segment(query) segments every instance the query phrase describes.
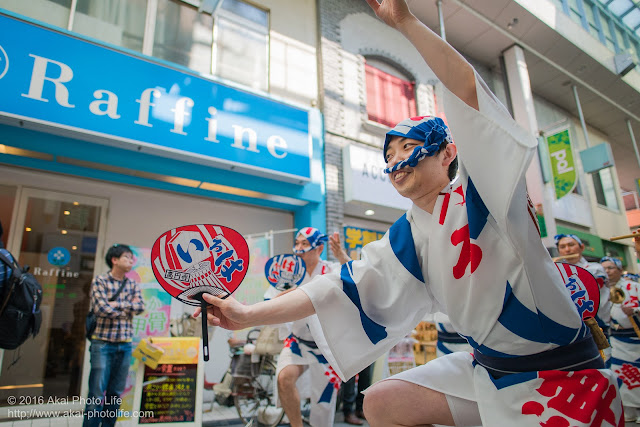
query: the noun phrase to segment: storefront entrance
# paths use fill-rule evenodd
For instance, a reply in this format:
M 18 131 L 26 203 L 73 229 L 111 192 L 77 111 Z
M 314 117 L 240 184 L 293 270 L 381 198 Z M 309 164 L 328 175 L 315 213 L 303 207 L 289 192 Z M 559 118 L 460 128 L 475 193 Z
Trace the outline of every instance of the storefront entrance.
M 95 268 L 98 248 L 104 247 L 103 241 L 108 200 L 58 192 L 20 187 L 16 190 L 8 248 L 18 259 L 21 265 L 27 265 L 43 287 L 44 293 L 41 306 L 42 322 L 40 332 L 34 339 L 30 338 L 17 350 L 5 350 L 1 358 L 0 385 L 0 406 L 18 403 L 29 405 L 59 402 L 81 395 L 82 375 L 85 353 L 84 321 L 89 305 L 88 294 Z M 8 402 L 9 397 L 16 398 L 12 402 Z M 12 209 L 7 206 L 0 209 Z

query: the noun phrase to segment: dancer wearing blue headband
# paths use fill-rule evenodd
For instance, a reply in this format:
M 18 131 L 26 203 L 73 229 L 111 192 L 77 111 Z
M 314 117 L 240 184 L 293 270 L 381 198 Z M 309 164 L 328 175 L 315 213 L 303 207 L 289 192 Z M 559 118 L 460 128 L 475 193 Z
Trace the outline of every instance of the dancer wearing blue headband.
M 279 357 L 276 371 L 277 385 L 277 398 L 284 409 L 292 427 L 303 427 L 300 407 L 301 397 L 311 397 L 310 418 L 311 425 L 321 427 L 333 427 L 338 391 L 341 381 L 318 348 L 311 331 L 320 328 L 317 316 L 313 315 L 292 322 L 289 336 L 285 340 L 285 345 Z M 299 286 L 304 286 L 314 277 L 337 271 L 340 267 L 339 263 L 324 261 L 320 257 L 329 238 L 314 227 L 304 227 L 296 233 L 293 252 L 304 260 L 307 274 Z M 339 258 L 347 254 L 343 250 L 340 254 L 333 252 Z M 281 299 L 282 295 L 274 299 Z M 290 291 L 284 291 L 283 295 Z
M 610 335 L 610 324 L 612 305 L 610 299 L 609 278 L 602 265 L 597 262 L 588 262 L 583 256 L 585 246 L 581 239 L 575 234 L 559 234 L 554 237 L 559 256 L 562 257 L 561 262 L 572 264 L 585 269 L 591 273 L 596 279 L 600 288 L 600 302 L 599 309 L 595 318 L 598 324 L 608 339 Z M 603 350 L 605 357 L 605 364 L 610 367 L 611 347 Z
M 623 277 L 623 268 L 621 260 L 617 258 L 606 256 L 599 261 L 608 275 L 612 290 L 612 295 L 618 295 L 620 299 L 613 304 L 611 310 L 611 368 L 620 380 L 620 392 L 622 399 L 626 421 L 635 421 L 640 424 L 640 370 L 640 308 L 639 304 L 640 292 L 640 284 L 634 279 Z
M 583 322 L 564 281 L 571 282 L 573 290 L 585 285 L 571 267 L 560 273 L 541 240 L 534 210 L 526 192 L 525 171 L 537 152 L 536 136 L 518 126 L 465 59 L 412 14 L 405 0 L 366 0 L 377 16 L 411 42 L 444 87 L 444 106 L 450 132 L 440 119 L 424 117 L 406 120 L 387 134 L 384 152 L 390 180 L 395 189 L 414 203 L 381 239 L 364 246 L 360 260 L 348 262 L 336 273 L 317 277 L 301 288 L 274 300 L 245 307 L 231 299 L 209 298 L 208 319 L 212 324 L 234 329 L 256 324 L 280 322 L 317 313 L 322 331 L 312 331 L 320 349 L 341 378 L 347 379 L 385 353 L 430 313 L 441 312 L 448 315 L 452 325 L 473 346 L 473 353 L 455 352 L 378 382 L 367 390 L 364 402 L 365 416 L 370 426 L 456 425 L 461 426 L 619 426 L 624 420 L 616 376 L 605 366 L 589 330 Z M 460 150 L 458 179 L 452 182 L 451 170 Z M 586 297 L 581 291 L 576 300 Z

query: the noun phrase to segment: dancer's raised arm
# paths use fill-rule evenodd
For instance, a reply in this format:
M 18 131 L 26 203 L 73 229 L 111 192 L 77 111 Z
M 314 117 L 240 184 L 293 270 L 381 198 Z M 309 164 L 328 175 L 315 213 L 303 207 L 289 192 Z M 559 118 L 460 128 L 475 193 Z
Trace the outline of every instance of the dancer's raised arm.
M 472 66 L 467 62 L 463 56 L 420 21 L 410 11 L 405 0 L 382 0 L 381 4 L 378 0 L 366 0 L 378 17 L 388 25 L 402 33 L 414 46 L 437 77 L 449 90 L 468 105 L 478 110 L 478 104 L 475 83 L 475 74 Z

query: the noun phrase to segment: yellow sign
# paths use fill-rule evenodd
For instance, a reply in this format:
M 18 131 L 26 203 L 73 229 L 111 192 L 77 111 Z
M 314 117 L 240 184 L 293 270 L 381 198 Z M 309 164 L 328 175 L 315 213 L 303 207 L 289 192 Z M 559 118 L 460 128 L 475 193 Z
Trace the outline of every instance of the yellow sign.
M 138 345 L 133 351 L 132 356 L 142 361 L 146 365 L 154 369 L 158 366 L 160 358 L 161 358 L 164 352 L 163 348 L 158 347 L 151 343 L 151 339 L 142 339 Z
M 200 337 L 154 337 L 152 342 L 154 346 L 161 348 L 164 352 L 157 362 L 160 364 L 197 364 L 200 347 Z

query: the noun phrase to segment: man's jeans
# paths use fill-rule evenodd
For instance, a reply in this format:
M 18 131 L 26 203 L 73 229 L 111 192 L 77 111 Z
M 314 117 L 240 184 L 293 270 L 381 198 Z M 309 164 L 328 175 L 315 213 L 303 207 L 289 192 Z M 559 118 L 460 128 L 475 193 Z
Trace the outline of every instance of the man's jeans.
M 132 346 L 130 342 L 115 343 L 99 340 L 91 340 L 90 354 L 91 368 L 89 379 L 89 393 L 85 411 L 83 427 L 115 426 L 120 405 L 120 397 L 124 390 L 131 359 Z
M 346 382 L 342 383 L 343 390 L 342 401 L 342 409 L 344 414 L 347 415 L 354 412 L 354 403 L 356 412 L 362 412 L 363 408 L 363 402 L 364 396 L 361 392 L 367 389 L 371 384 L 371 374 L 373 369 L 373 365 L 370 365 L 358 374 L 358 383 L 356 388 L 356 378 L 355 376 Z

